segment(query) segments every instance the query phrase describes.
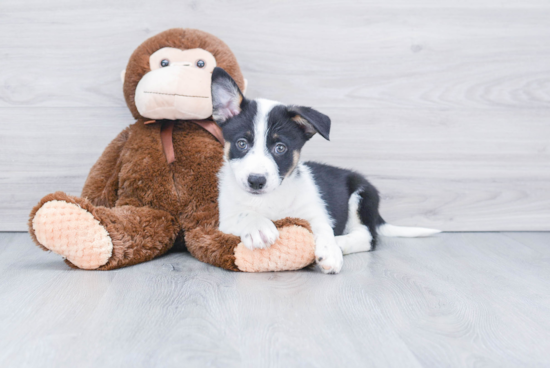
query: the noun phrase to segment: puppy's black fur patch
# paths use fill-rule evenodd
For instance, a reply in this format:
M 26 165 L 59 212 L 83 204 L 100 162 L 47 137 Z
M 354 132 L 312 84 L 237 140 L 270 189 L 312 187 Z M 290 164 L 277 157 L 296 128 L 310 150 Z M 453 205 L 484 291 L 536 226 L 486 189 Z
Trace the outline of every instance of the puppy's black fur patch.
M 348 218 L 350 196 L 357 191 L 361 198 L 358 208 L 359 216 L 362 223 L 367 226 L 373 238 L 371 243 L 373 251 L 376 245 L 377 235 L 377 228 L 385 222 L 380 215 L 378 211 L 380 199 L 378 192 L 374 186 L 362 175 L 354 171 L 331 166 L 320 163 L 310 161 L 303 163 L 310 169 L 316 184 L 320 191 L 323 201 L 326 203 L 327 209 L 334 222 L 333 228 L 335 236 L 342 235 L 345 229 Z
M 257 106 L 256 101 L 243 99 L 241 106 L 241 113 L 227 120 L 223 126 L 223 131 L 224 139 L 231 144 L 229 152 L 229 159 L 235 159 L 244 157 L 248 151 L 239 150 L 235 143 L 241 138 L 245 138 L 248 142 L 250 150 L 254 144 L 254 120 L 257 110 Z
M 271 110 L 268 117 L 266 144 L 268 150 L 274 159 L 279 169 L 279 176 L 282 179 L 291 173 L 296 166 L 297 162 L 294 156 L 294 152 L 300 153 L 302 148 L 309 138 L 305 131 L 296 122 L 290 119 L 296 114 L 290 112 L 286 106 L 278 105 Z M 287 146 L 286 154 L 278 155 L 274 152 L 274 146 L 280 142 Z

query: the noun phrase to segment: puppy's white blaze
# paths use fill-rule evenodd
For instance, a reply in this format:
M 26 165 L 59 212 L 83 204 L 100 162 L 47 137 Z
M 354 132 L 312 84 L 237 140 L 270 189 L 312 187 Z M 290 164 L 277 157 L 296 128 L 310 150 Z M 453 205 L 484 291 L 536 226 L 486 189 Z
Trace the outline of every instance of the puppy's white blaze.
M 266 177 L 266 184 L 263 189 L 267 192 L 276 188 L 280 185 L 280 181 L 278 167 L 272 156 L 267 149 L 266 142 L 268 130 L 268 120 L 269 114 L 273 107 L 281 103 L 263 99 L 257 99 L 257 111 L 254 123 L 254 142 L 251 142 L 252 146 L 251 150 L 242 158 L 229 161 L 234 174 L 237 180 L 245 189 L 248 188 L 248 178 L 251 174 L 262 175 Z
M 441 230 L 425 228 L 417 227 L 407 227 L 397 226 L 389 224 L 382 224 L 378 229 L 378 234 L 389 237 L 425 237 L 433 235 L 441 232 Z

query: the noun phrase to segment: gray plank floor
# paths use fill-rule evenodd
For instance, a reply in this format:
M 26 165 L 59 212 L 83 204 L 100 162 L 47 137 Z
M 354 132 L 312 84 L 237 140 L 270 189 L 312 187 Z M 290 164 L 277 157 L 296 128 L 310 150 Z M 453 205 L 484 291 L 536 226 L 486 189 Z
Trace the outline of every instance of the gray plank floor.
M 27 233 L 0 233 L 0 367 L 99 367 L 122 366 L 145 367 L 292 367 L 454 367 L 489 366 L 550 367 L 550 233 L 447 233 L 424 239 L 384 239 L 376 252 L 346 256 L 343 272 L 335 277 L 313 271 L 256 274 L 230 273 L 198 262 L 186 253 L 173 253 L 148 263 L 116 271 L 98 272 L 71 270 L 56 255 L 43 252 L 33 246 Z

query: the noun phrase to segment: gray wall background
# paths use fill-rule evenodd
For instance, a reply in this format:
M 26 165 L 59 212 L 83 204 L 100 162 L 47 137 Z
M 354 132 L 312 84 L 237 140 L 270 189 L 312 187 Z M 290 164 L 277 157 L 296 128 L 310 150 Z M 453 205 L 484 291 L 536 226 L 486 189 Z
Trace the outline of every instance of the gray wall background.
M 133 120 L 123 100 L 120 76 L 133 49 L 148 37 L 171 27 L 196 27 L 219 36 L 233 49 L 249 82 L 248 96 L 274 99 L 290 103 L 310 105 L 330 115 L 333 121 L 333 139 L 328 143 L 317 137 L 305 148 L 304 157 L 353 168 L 367 175 L 383 194 L 382 214 L 395 224 L 437 227 L 446 230 L 550 230 L 550 2 L 531 0 L 422 1 L 390 0 L 320 2 L 316 0 L 268 1 L 210 1 L 1 0 L 0 11 L 0 231 L 26 230 L 28 211 L 45 194 L 58 190 L 79 194 L 88 171 L 109 141 Z

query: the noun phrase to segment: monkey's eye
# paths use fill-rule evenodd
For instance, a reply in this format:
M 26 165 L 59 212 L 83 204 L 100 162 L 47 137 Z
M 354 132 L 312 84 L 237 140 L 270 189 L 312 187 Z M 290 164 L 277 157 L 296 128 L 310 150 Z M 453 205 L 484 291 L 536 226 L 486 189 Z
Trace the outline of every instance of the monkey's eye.
M 199 60 L 196 62 L 196 66 L 200 68 L 203 68 L 205 66 L 205 62 L 203 60 Z
M 243 138 L 236 141 L 236 145 L 239 150 L 244 151 L 248 149 L 248 143 L 246 139 Z
M 165 67 L 169 66 L 170 63 L 168 59 L 163 59 L 160 63 L 161 67 Z
M 278 155 L 282 155 L 282 154 L 286 153 L 287 149 L 287 147 L 285 144 L 281 143 L 277 143 L 274 148 L 274 153 Z

